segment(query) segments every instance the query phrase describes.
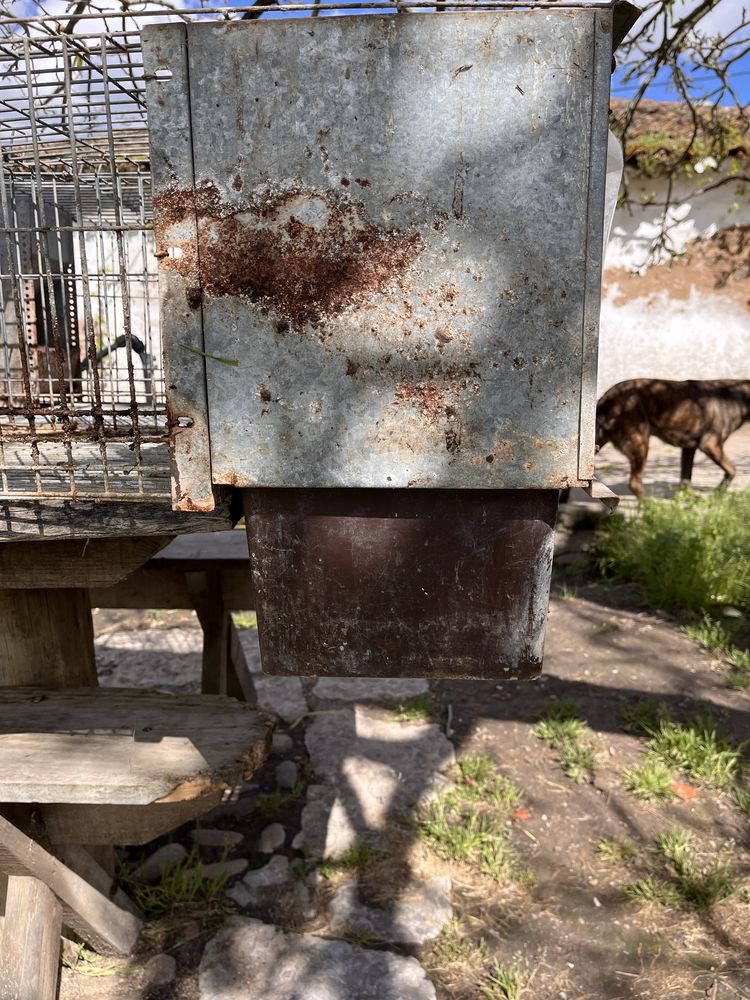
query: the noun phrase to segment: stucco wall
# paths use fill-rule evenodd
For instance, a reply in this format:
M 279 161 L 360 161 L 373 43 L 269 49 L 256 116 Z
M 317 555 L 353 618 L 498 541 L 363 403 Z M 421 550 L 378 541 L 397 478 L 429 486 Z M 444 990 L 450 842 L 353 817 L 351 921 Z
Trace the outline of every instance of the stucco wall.
M 654 202 L 617 210 L 606 256 L 602 307 L 599 370 L 599 392 L 624 379 L 637 377 L 696 378 L 750 378 L 750 185 L 743 186 L 733 181 L 695 196 L 695 178 L 676 185 L 672 199 L 686 202 L 672 211 L 669 221 L 670 248 L 686 257 L 675 261 L 662 252 L 660 262 L 648 264 L 655 238 L 658 234 L 667 190 L 664 180 L 631 178 L 631 196 L 638 201 L 642 196 Z M 702 177 L 707 187 L 723 177 L 711 169 Z M 735 248 L 744 242 L 746 249 L 738 254 Z M 727 228 L 736 226 L 748 228 L 739 232 Z

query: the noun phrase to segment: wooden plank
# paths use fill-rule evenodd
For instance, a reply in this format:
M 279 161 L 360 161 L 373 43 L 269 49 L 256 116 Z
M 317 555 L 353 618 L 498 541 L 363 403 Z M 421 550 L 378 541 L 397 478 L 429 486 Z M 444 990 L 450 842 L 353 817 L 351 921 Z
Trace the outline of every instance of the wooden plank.
M 119 888 L 112 875 L 107 872 L 97 861 L 91 852 L 81 845 L 75 844 L 55 845 L 54 853 L 64 864 L 122 909 L 127 911 L 140 920 L 144 919 L 143 915 L 137 906 L 123 890 Z
M 232 506 L 231 498 L 224 499 L 210 512 L 173 511 L 168 500 L 160 502 L 57 499 L 34 499 L 12 500 L 5 498 L 0 501 L 0 542 L 21 538 L 38 539 L 117 537 L 156 535 L 176 535 L 184 533 L 230 529 L 242 513 Z
M 62 908 L 54 894 L 44 883 L 35 878 L 14 876 L 8 879 L 5 919 L 0 922 L 0 1000 L 56 1000 L 60 955 L 60 938 L 62 927 Z
M 119 806 L 99 805 L 51 804 L 36 806 L 52 844 L 98 844 L 105 845 L 120 844 L 135 845 L 144 844 L 175 829 L 185 823 L 196 819 L 221 803 L 226 793 L 226 789 L 218 789 L 208 794 L 188 800 L 143 806 L 135 805 Z
M 0 547 L 0 578 L 3 588 L 86 588 L 111 586 L 131 574 L 171 541 L 171 536 L 152 536 L 147 537 L 42 541 L 17 541 Z
M 155 694 L 145 690 L 103 689 L 47 691 L 0 688 L 0 802 L 16 802 L 139 805 L 196 798 L 217 789 L 231 788 L 258 768 L 267 756 L 273 725 L 271 717 L 233 699 L 217 696 L 175 696 Z
M 0 685 L 38 685 L 48 688 L 75 686 L 93 686 L 97 684 L 94 654 L 93 633 L 88 590 L 70 588 L 57 590 L 0 590 Z
M 111 587 L 91 589 L 91 602 L 93 607 L 102 608 L 165 609 L 193 609 L 193 599 L 188 588 L 184 570 L 162 562 L 157 557 L 123 581 Z M 220 568 L 222 577 L 222 589 L 226 610 L 253 610 L 255 602 L 249 564 L 247 568 Z
M 72 930 L 98 951 L 104 954 L 128 954 L 134 946 L 142 923 L 130 913 L 121 909 L 69 868 L 0 815 L 0 870 L 10 876 L 23 876 L 41 880 L 54 894 L 61 903 L 63 924 Z M 5 919 L 4 928 L 15 921 Z

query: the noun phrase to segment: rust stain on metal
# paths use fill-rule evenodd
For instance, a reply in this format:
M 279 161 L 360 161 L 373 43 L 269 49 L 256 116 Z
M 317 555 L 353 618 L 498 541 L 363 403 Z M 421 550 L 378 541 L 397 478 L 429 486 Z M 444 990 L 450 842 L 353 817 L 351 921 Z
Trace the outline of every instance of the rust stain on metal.
M 425 247 L 419 232 L 408 232 L 376 226 L 367 216 L 363 205 L 342 192 L 322 191 L 298 185 L 264 186 L 245 202 L 231 204 L 223 200 L 215 185 L 206 181 L 194 189 L 166 189 L 154 199 L 159 243 L 179 246 L 180 224 L 197 217 L 201 281 L 204 294 L 246 297 L 278 317 L 291 328 L 300 331 L 308 324 L 315 326 L 353 306 L 364 303 L 399 279 Z M 183 254 L 162 259 L 162 266 L 188 277 L 197 271 L 193 241 L 181 247 Z

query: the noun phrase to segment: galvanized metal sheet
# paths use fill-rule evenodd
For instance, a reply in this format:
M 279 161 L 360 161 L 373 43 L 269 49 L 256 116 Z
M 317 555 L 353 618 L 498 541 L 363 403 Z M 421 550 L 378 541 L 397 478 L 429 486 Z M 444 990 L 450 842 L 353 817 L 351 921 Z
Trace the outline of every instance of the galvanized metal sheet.
M 543 9 L 193 25 L 186 27 L 195 190 L 175 184 L 154 201 L 160 234 L 183 253 L 163 261 L 177 275 L 200 273 L 200 296 L 191 288 L 193 310 L 202 309 L 213 480 L 242 486 L 506 488 L 556 488 L 579 482 L 579 449 L 586 469 L 593 454 L 592 408 L 606 144 L 606 80 L 611 54 L 611 11 Z M 153 148 L 175 109 L 149 104 Z M 179 242 L 187 224 L 197 217 L 198 245 Z

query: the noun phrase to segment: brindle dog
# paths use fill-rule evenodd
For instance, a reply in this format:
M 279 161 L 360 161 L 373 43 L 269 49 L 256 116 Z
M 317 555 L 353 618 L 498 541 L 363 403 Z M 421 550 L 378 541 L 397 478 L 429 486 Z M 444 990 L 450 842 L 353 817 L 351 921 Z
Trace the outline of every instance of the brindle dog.
M 724 443 L 728 437 L 750 418 L 750 380 L 673 381 L 654 379 L 636 379 L 616 384 L 601 397 L 597 406 L 596 445 L 598 449 L 610 442 L 628 458 L 631 468 L 629 484 L 631 490 L 639 499 L 645 496 L 642 479 L 651 433 L 670 445 L 682 448 L 681 471 L 681 484 L 690 484 L 695 453 L 698 449 L 713 460 L 724 472 L 723 486 L 731 482 L 737 472 L 734 465 L 724 452 Z

